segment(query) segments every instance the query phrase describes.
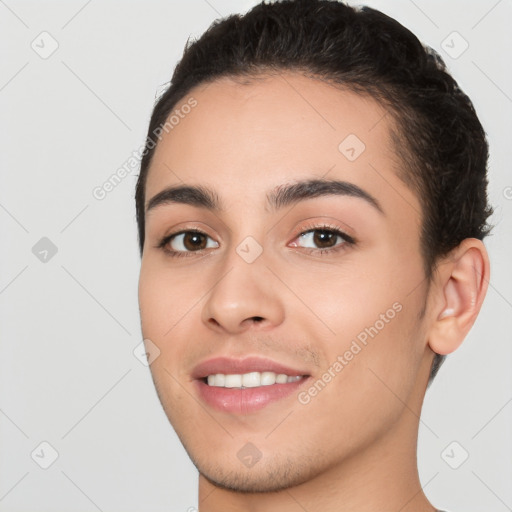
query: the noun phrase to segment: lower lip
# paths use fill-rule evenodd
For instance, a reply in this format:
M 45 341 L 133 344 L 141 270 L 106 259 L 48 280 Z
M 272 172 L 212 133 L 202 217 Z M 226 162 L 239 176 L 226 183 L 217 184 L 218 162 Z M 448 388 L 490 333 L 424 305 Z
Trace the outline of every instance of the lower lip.
M 299 381 L 282 384 L 276 384 L 251 388 L 229 388 L 210 386 L 201 380 L 196 380 L 197 385 L 200 397 L 208 404 L 219 411 L 238 414 L 245 414 L 257 411 L 262 409 L 271 403 L 276 402 L 287 397 L 298 390 L 309 378 L 305 377 Z

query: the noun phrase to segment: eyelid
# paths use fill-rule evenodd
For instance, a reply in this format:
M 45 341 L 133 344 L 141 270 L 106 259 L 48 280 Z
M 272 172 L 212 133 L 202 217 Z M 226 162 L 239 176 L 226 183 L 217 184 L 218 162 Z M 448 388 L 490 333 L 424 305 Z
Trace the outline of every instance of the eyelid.
M 173 237 L 184 233 L 193 232 L 199 233 L 212 239 L 214 238 L 208 233 L 216 231 L 210 225 L 202 221 L 195 220 L 177 223 L 170 228 L 167 228 L 163 236 L 159 237 L 159 242 L 154 246 L 158 248 Z M 216 237 L 222 241 L 222 237 L 217 232 Z
M 308 233 L 312 231 L 330 231 L 335 233 L 343 238 L 347 243 L 352 244 L 356 244 L 357 240 L 352 236 L 347 233 L 342 227 L 337 224 L 330 222 L 322 221 L 317 222 L 313 222 L 302 227 L 294 237 L 293 240 L 297 239 L 301 235 Z

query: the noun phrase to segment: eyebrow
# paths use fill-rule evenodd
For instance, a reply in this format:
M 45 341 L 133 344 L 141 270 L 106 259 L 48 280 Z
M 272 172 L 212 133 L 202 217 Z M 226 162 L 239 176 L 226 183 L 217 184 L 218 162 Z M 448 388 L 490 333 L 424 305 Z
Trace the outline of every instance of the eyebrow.
M 337 180 L 313 179 L 278 186 L 266 195 L 268 204 L 272 210 L 278 210 L 301 201 L 313 198 L 333 195 L 355 197 L 365 201 L 379 212 L 384 215 L 384 211 L 375 197 L 353 183 Z M 147 204 L 146 213 L 159 206 L 170 204 L 185 204 L 221 213 L 224 209 L 219 197 L 213 189 L 200 185 L 178 185 L 165 188 L 150 199 Z

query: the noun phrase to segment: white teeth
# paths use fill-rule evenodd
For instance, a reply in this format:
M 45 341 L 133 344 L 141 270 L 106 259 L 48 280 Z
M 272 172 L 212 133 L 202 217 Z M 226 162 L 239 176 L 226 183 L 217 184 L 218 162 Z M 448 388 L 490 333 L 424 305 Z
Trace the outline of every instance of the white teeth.
M 284 374 L 278 374 L 276 378 L 276 383 L 280 384 L 287 383 L 288 376 Z
M 261 378 L 260 383 L 262 386 L 275 384 L 276 380 L 276 374 L 273 372 L 262 372 L 261 374 Z
M 289 376 L 285 374 L 278 374 L 268 371 L 263 372 L 251 372 L 244 374 L 221 374 L 209 375 L 207 378 L 207 382 L 209 386 L 217 387 L 236 388 L 249 388 L 287 383 L 296 382 L 302 379 L 303 377 L 299 375 L 295 376 Z
M 232 375 L 225 375 L 225 382 L 224 386 L 228 388 L 238 388 L 242 386 L 242 375 L 238 374 L 234 374 Z M 215 377 L 215 384 L 216 386 L 216 381 L 217 379 Z
M 242 383 L 243 387 L 247 388 L 252 387 L 256 387 L 260 386 L 261 376 L 259 372 L 250 372 L 252 373 L 243 374 L 242 377 Z

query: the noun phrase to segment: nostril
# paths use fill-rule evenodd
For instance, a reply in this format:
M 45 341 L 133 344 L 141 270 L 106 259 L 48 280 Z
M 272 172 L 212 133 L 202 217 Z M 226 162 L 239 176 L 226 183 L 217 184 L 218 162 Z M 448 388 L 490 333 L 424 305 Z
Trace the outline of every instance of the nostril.
M 253 317 L 253 318 L 255 322 L 259 322 L 263 320 L 263 317 L 257 316 Z

